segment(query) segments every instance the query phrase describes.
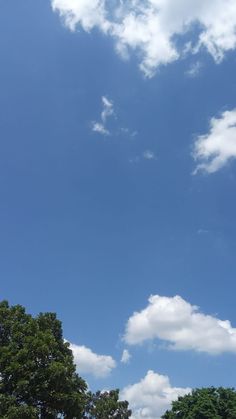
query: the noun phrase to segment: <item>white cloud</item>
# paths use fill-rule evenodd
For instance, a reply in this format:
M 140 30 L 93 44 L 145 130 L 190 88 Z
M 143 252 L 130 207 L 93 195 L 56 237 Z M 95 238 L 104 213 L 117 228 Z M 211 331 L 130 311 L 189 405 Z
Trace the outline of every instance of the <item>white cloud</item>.
M 121 363 L 127 364 L 127 362 L 128 364 L 131 358 L 131 355 L 129 351 L 130 350 L 124 349 L 123 353 L 122 354 Z
M 108 131 L 103 124 L 99 122 L 93 121 L 92 124 L 92 130 L 95 132 L 105 135 L 110 135 L 109 129 Z
M 58 12 L 63 20 L 65 24 L 70 30 L 74 31 L 79 24 L 85 31 L 89 31 L 95 27 L 100 28 L 103 32 L 107 32 L 110 26 L 108 21 L 106 17 L 105 0 L 51 0 L 52 8 L 53 10 Z
M 114 111 L 113 102 L 108 99 L 107 97 L 103 96 L 102 95 L 102 99 L 103 109 L 101 114 L 101 118 L 104 124 L 106 123 L 107 118 L 113 115 L 114 113 Z
M 150 150 L 143 151 L 141 155 L 137 155 L 129 159 L 129 162 L 133 164 L 137 164 L 141 162 L 141 160 L 155 160 L 157 159 L 155 154 L 154 152 Z
M 106 34 L 114 38 L 118 53 L 127 58 L 132 50 L 137 52 L 140 62 L 140 68 L 147 77 L 153 76 L 159 66 L 168 64 L 189 53 L 197 53 L 202 47 L 209 52 L 217 63 L 222 60 L 226 52 L 236 48 L 236 0 L 131 0 L 127 2 L 113 0 L 112 4 L 109 0 L 51 0 L 53 10 L 59 12 L 67 27 L 73 30 L 80 26 L 87 32 L 96 27 Z M 196 43 L 192 45 L 192 29 L 197 26 L 199 33 Z M 176 44 L 175 39 L 185 34 L 185 40 L 181 46 Z
M 127 323 L 124 339 L 126 343 L 132 345 L 139 344 L 148 340 L 159 339 L 170 343 L 168 348 L 178 350 L 194 350 L 200 352 L 205 352 L 211 354 L 219 354 L 225 352 L 231 352 L 236 353 L 236 329 L 232 327 L 228 320 L 223 321 L 213 316 L 202 314 L 196 306 L 193 306 L 179 296 L 171 298 L 154 295 L 149 298 L 149 304 L 145 309 L 139 312 L 135 312 L 129 319 Z
M 96 377 L 107 377 L 116 366 L 116 362 L 111 356 L 103 355 L 99 355 L 95 353 L 90 349 L 84 346 L 79 346 L 71 343 L 69 348 L 73 351 L 74 360 L 80 374 L 90 374 Z
M 167 376 L 160 375 L 152 371 L 148 371 L 145 377 L 139 382 L 124 388 L 121 394 L 121 399 L 128 401 L 132 410 L 132 419 L 159 419 L 166 410 L 170 408 L 172 401 L 176 400 L 179 396 L 183 396 L 192 390 L 189 388 L 179 388 L 171 387 L 169 379 Z
M 150 150 L 147 150 L 143 152 L 143 158 L 147 160 L 155 160 L 156 158 L 155 154 L 154 152 Z
M 200 71 L 202 67 L 202 64 L 198 61 L 196 62 L 190 66 L 190 67 L 186 72 L 185 74 L 189 77 L 193 78 L 199 75 Z
M 102 104 L 101 121 L 93 121 L 92 124 L 92 130 L 103 135 L 110 135 L 110 131 L 107 129 L 106 125 L 108 118 L 114 115 L 114 109 L 113 102 L 106 97 L 107 96 L 102 96 L 101 101 L 102 99 Z
M 199 136 L 195 144 L 195 147 L 193 155 L 195 160 L 199 162 L 194 173 L 198 172 L 200 169 L 209 173 L 213 173 L 225 166 L 231 159 L 236 158 L 236 109 L 232 110 L 223 112 L 219 118 L 212 118 L 210 122 L 210 131 L 205 135 Z

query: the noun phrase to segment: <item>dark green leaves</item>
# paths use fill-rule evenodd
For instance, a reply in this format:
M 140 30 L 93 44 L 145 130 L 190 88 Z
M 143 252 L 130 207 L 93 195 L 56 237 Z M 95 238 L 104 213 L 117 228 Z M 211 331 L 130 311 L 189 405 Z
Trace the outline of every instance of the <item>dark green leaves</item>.
M 69 348 L 69 344 L 64 342 L 61 323 L 54 313 L 42 313 L 35 318 L 25 313 L 25 309 L 20 305 L 10 307 L 6 301 L 0 303 L 0 419 L 54 419 L 58 418 L 71 419 L 91 418 L 96 419 L 128 419 L 132 413 L 128 408 L 128 402 L 119 401 L 119 390 L 103 393 L 99 392 L 95 394 L 87 393 L 87 386 L 85 382 L 76 372 L 72 352 Z
M 236 419 L 236 392 L 234 389 L 216 388 L 212 387 L 210 388 L 205 388 L 193 390 L 192 393 L 183 397 L 179 397 L 177 401 L 173 402 L 171 411 L 167 411 L 162 417 L 164 419 L 175 419 L 179 418 L 184 419 Z
M 72 353 L 67 344 L 63 341 L 61 323 L 57 319 L 55 314 L 49 313 L 41 314 L 35 318 L 25 313 L 24 307 L 18 306 L 10 307 L 6 301 L 0 304 L 0 372 L 1 376 L 0 385 L 0 417 L 15 418 L 34 418 L 40 416 L 44 418 L 56 418 L 60 413 L 69 418 L 81 418 L 84 409 L 86 384 L 76 373 Z
M 128 419 L 131 415 L 131 410 L 128 409 L 128 402 L 124 401 L 119 401 L 119 390 L 113 390 L 109 392 L 100 392 L 100 391 L 95 394 L 89 393 L 87 402 L 86 411 L 85 417 L 89 419 L 108 419 L 112 418 L 121 419 Z

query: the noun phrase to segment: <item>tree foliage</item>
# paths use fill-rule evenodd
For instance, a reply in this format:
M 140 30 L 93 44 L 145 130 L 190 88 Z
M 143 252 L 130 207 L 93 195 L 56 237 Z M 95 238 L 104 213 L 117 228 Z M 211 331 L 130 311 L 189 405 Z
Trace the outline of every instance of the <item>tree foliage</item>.
M 212 387 L 210 388 L 205 388 L 193 390 L 192 393 L 178 398 L 178 400 L 172 403 L 172 409 L 166 412 L 162 417 L 164 419 L 225 419 L 236 419 L 236 390 L 229 388 L 216 388 Z
M 131 415 L 131 410 L 128 409 L 128 401 L 119 401 L 119 390 L 113 390 L 108 392 L 102 392 L 98 391 L 98 392 L 94 394 L 89 392 L 88 397 L 86 409 L 86 413 L 85 417 L 89 419 L 108 419 L 112 418 L 119 419 L 128 419 Z
M 71 351 L 63 339 L 61 324 L 54 314 L 50 313 L 40 314 L 35 318 L 25 313 L 25 309 L 20 306 L 9 307 L 8 302 L 2 302 L 0 306 L 0 372 L 1 376 L 0 385 L 0 418 L 35 418 L 39 416 L 46 419 L 54 418 L 61 414 L 69 418 L 81 416 L 85 398 L 86 383 L 76 374 Z
M 127 402 L 120 402 L 118 390 L 109 392 L 105 394 L 101 393 L 92 394 L 87 392 L 87 386 L 85 382 L 76 372 L 72 352 L 63 338 L 61 323 L 54 313 L 42 313 L 35 317 L 27 314 L 22 306 L 18 305 L 10 307 L 7 301 L 2 301 L 0 305 L 0 419 L 54 419 L 58 418 L 71 419 L 93 418 L 100 419 L 106 419 L 110 418 L 125 419 L 130 416 Z

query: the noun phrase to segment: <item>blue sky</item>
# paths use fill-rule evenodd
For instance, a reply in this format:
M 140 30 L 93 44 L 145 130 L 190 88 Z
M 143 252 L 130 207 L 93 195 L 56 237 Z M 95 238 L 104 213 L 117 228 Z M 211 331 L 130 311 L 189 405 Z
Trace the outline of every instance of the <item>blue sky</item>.
M 212 30 L 210 3 L 205 1 L 206 9 L 191 16 L 187 6 L 182 11 L 184 0 L 171 15 L 159 1 L 148 0 L 144 11 L 136 1 L 117 10 L 118 1 L 107 10 L 107 2 L 79 0 L 43 0 L 39 2 L 0 1 L 0 49 L 1 55 L 0 78 L 0 256 L 1 298 L 25 305 L 29 312 L 56 311 L 63 324 L 65 338 L 76 345 L 78 370 L 86 378 L 93 389 L 119 387 L 134 407 L 134 418 L 156 418 L 162 412 L 154 395 L 152 406 L 137 405 L 137 394 L 131 397 L 126 386 L 139 383 L 140 389 L 148 370 L 154 371 L 152 379 L 160 381 L 161 374 L 168 377 L 175 396 L 190 387 L 214 385 L 234 386 L 236 339 L 235 287 L 236 199 L 236 130 L 235 35 L 236 9 L 231 0 L 224 2 L 225 33 L 221 26 L 222 2 L 211 2 L 215 7 L 214 26 Z M 149 295 L 160 295 L 156 311 L 138 337 L 133 323 L 128 330 L 128 319 L 140 321 L 149 311 Z M 186 304 L 191 313 L 176 323 L 179 313 L 174 299 L 177 294 L 180 310 Z M 232 322 L 228 332 L 221 336 L 219 319 Z M 120 362 L 124 348 L 132 355 L 128 363 Z M 165 33 L 163 26 L 164 17 L 173 29 L 172 33 Z M 166 310 L 167 304 L 175 315 L 171 321 Z M 188 337 L 184 340 L 178 333 L 184 328 Z M 209 346 L 213 339 L 217 348 L 216 354 Z M 187 30 L 182 27 L 185 20 L 189 22 Z M 157 34 L 149 28 L 159 26 Z M 196 313 L 202 313 L 203 318 L 193 317 Z M 130 16 L 136 16 L 136 21 L 130 23 Z M 170 350 L 170 343 L 180 347 Z M 140 312 L 139 319 L 134 317 L 134 312 Z M 136 335 L 136 344 L 129 344 Z M 156 395 L 161 392 L 157 382 Z M 171 332 L 163 337 L 162 330 Z M 145 28 L 143 21 L 152 23 Z

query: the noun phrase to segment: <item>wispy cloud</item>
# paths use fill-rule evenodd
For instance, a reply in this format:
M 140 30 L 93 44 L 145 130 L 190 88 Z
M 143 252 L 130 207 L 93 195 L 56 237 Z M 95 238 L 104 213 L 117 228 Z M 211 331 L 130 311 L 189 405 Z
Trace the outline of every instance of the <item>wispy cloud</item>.
M 131 355 L 129 351 L 130 350 L 124 349 L 123 354 L 122 352 L 121 363 L 125 364 L 129 363 L 130 359 L 131 359 Z
M 126 136 L 131 138 L 135 138 L 138 134 L 138 131 L 136 130 L 130 130 L 129 128 L 125 127 L 121 127 L 120 129 L 120 133 Z
M 110 135 L 110 132 L 106 126 L 108 118 L 110 118 L 113 114 L 114 116 L 114 109 L 113 102 L 106 97 L 107 96 L 102 96 L 101 101 L 102 99 L 102 106 L 101 117 L 100 115 L 101 120 L 99 121 L 93 121 L 92 124 L 92 129 L 93 131 L 103 135 Z
M 152 151 L 150 150 L 146 150 L 140 154 L 136 155 L 133 157 L 129 159 L 130 164 L 131 163 L 135 163 L 136 164 L 142 161 L 143 160 L 155 160 L 157 159 L 156 154 Z
M 105 135 L 109 135 L 110 133 L 105 127 L 102 123 L 94 121 L 92 123 L 92 130 L 95 132 Z
M 155 160 L 156 158 L 156 156 L 154 152 L 150 150 L 147 150 L 143 152 L 143 158 L 147 160 Z
M 200 61 L 196 61 L 198 62 L 193 63 L 185 73 L 188 77 L 193 78 L 198 76 L 202 68 L 202 63 Z
M 109 100 L 106 96 L 102 96 L 102 100 L 103 108 L 101 115 L 101 118 L 104 124 L 105 124 L 108 118 L 114 114 L 114 111 L 113 102 Z

